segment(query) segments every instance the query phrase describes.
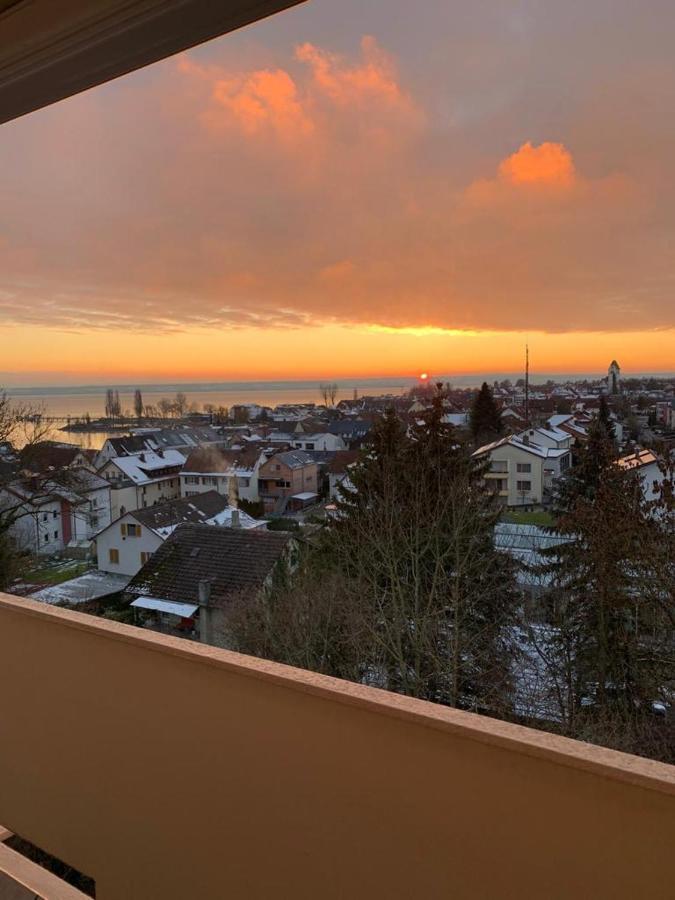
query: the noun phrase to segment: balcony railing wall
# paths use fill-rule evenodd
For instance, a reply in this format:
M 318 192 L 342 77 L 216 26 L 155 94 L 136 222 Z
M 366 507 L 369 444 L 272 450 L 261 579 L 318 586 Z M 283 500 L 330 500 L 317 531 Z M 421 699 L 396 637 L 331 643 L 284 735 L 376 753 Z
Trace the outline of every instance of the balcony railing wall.
M 98 900 L 185 900 L 189 898 L 369 898 L 519 898 L 665 898 L 673 895 L 669 864 L 675 827 L 675 769 L 662 765 L 460 712 L 16 598 L 0 595 L 0 824 L 96 879 Z

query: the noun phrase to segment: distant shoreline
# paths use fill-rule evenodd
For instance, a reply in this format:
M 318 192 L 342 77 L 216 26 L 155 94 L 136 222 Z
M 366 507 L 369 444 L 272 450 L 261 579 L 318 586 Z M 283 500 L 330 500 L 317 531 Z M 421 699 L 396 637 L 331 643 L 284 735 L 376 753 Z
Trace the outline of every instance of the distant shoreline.
M 316 392 L 321 382 L 328 381 L 336 383 L 341 391 L 387 389 L 399 390 L 411 387 L 418 383 L 417 377 L 410 376 L 393 377 L 345 378 L 223 381 L 217 382 L 135 382 L 65 385 L 7 386 L 3 388 L 10 396 L 44 396 L 77 394 L 82 395 L 101 395 L 108 387 L 127 393 L 137 389 L 147 393 L 169 393 L 179 391 L 194 393 L 223 392 L 237 391 L 251 393 L 262 391 L 280 392 L 292 390 L 308 390 Z M 514 381 L 523 377 L 523 372 L 495 372 L 479 374 L 431 374 L 430 381 L 448 381 L 459 387 L 471 387 L 486 381 L 490 383 L 507 379 Z M 530 372 L 532 384 L 542 384 L 550 380 L 562 383 L 570 381 L 596 381 L 606 377 L 606 372 L 580 373 L 564 373 Z M 623 371 L 623 378 L 675 378 L 674 372 L 631 372 Z

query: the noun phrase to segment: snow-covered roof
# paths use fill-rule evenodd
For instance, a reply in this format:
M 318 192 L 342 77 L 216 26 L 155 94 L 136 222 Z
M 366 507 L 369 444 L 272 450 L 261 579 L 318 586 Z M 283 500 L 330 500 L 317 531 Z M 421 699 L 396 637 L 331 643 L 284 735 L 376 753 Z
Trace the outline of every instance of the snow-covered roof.
M 529 453 L 542 459 L 551 458 L 557 458 L 569 452 L 569 450 L 564 448 L 552 448 L 542 447 L 532 442 L 527 443 L 512 435 L 491 443 L 479 448 L 474 452 L 473 456 L 480 456 L 493 451 L 501 447 L 512 447 L 518 450 Z
M 149 451 L 139 455 L 118 457 L 113 458 L 108 461 L 107 465 L 113 464 L 133 482 L 137 484 L 147 483 L 157 479 L 157 475 L 153 474 L 168 468 L 184 467 L 186 457 L 176 449 L 166 449 L 160 454 Z
M 574 418 L 571 414 L 556 414 L 547 419 L 550 426 L 557 429 L 559 425 L 563 423 L 567 423 Z
M 627 470 L 632 470 L 656 463 L 658 459 L 652 450 L 646 449 L 640 449 L 630 455 L 620 458 L 617 462 L 620 467 Z
M 44 588 L 31 595 L 31 599 L 50 604 L 57 604 L 61 603 L 78 604 L 82 603 L 115 593 L 124 589 L 129 580 L 128 576 L 104 572 L 96 570 L 56 585 Z

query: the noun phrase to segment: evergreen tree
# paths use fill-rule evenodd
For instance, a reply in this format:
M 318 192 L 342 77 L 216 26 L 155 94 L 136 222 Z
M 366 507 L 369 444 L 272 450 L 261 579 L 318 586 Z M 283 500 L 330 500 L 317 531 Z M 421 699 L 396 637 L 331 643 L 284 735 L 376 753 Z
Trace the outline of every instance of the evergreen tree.
M 140 389 L 136 389 L 134 393 L 134 409 L 137 419 L 141 418 L 143 414 L 144 406 L 143 401 L 142 394 Z
M 564 693 L 563 718 L 570 735 L 631 751 L 663 754 L 663 747 L 654 751 L 654 742 L 660 741 L 651 703 L 660 696 L 669 677 L 667 659 L 661 642 L 666 630 L 648 638 L 643 627 L 664 617 L 644 590 L 655 523 L 646 506 L 637 474 L 616 464 L 613 442 L 600 415 L 589 429 L 589 440 L 580 452 L 579 464 L 561 481 L 556 497 L 554 532 L 562 542 L 550 551 L 545 571 L 552 579 L 556 610 L 551 648 L 551 667 Z
M 389 689 L 451 705 L 492 710 L 505 709 L 510 703 L 510 676 L 507 626 L 514 614 L 516 594 L 510 562 L 494 549 L 493 530 L 500 511 L 494 495 L 484 485 L 483 463 L 472 458 L 471 449 L 445 421 L 441 393 L 437 393 L 420 423 L 407 436 L 392 412 L 376 427 L 372 444 L 351 478 L 358 492 L 340 505 L 342 515 L 326 537 L 339 569 L 347 575 L 348 590 L 359 596 L 362 621 L 359 630 L 369 635 L 372 651 L 369 669 L 381 673 Z
M 493 393 L 485 381 L 471 407 L 469 420 L 471 432 L 477 446 L 496 440 L 503 434 L 504 430 L 501 418 L 501 414 L 494 399 Z
M 609 406 L 604 395 L 601 395 L 599 402 L 598 417 L 598 422 L 603 429 L 607 437 L 613 442 L 616 440 L 616 434 L 614 424 L 611 418 Z

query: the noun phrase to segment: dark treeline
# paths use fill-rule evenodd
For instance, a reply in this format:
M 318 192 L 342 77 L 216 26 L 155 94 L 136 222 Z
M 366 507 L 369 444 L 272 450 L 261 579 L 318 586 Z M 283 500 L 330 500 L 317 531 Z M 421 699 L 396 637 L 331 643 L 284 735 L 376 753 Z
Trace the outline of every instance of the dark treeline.
M 495 549 L 494 528 L 502 510 L 483 478 L 485 463 L 471 457 L 475 445 L 445 422 L 440 394 L 420 423 L 407 429 L 391 410 L 375 426 L 371 442 L 349 476 L 355 490 L 344 490 L 338 513 L 303 550 L 297 571 L 254 604 L 242 601 L 231 613 L 228 638 L 241 651 L 412 696 L 553 730 L 566 735 L 675 762 L 672 720 L 667 710 L 673 685 L 675 519 L 671 471 L 655 501 L 645 502 L 636 474 L 616 465 L 611 423 L 601 415 L 590 430 L 588 445 L 580 449 L 578 463 L 560 483 L 555 501 L 553 534 L 561 541 L 531 576 L 545 584 L 535 625 L 526 617 L 515 559 Z M 523 703 L 523 694 L 536 689 L 537 703 Z M 483 425 L 489 425 L 489 411 L 485 403 Z M 484 438 L 485 426 L 475 432 Z

